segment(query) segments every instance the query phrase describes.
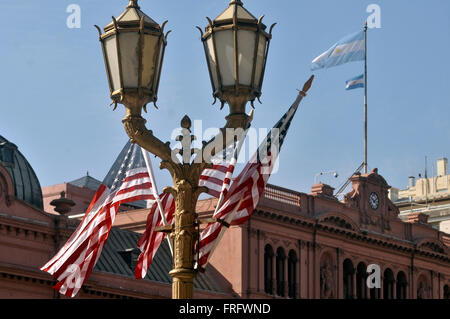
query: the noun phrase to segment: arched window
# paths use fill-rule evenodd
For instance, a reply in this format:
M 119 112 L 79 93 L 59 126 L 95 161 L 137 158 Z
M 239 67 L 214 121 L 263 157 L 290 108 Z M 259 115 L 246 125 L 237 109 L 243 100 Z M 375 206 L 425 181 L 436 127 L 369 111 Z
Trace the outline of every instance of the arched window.
M 265 246 L 264 259 L 264 291 L 269 294 L 273 294 L 273 262 L 274 252 L 272 247 L 269 244 Z
M 367 277 L 368 277 L 366 264 L 362 262 L 360 262 L 357 267 L 356 280 L 356 287 L 357 299 L 367 299 Z
M 285 296 L 285 262 L 286 256 L 283 248 L 279 247 L 277 250 L 276 261 L 276 269 L 277 291 L 277 295 L 283 297 Z
M 445 285 L 444 288 L 443 295 L 444 299 L 450 299 L 450 290 L 449 285 Z
M 396 289 L 397 299 L 406 299 L 407 280 L 406 277 L 405 273 L 402 271 L 400 271 L 397 275 Z
M 384 299 L 393 299 L 394 287 L 394 281 L 395 281 L 393 273 L 391 269 L 387 268 L 384 273 L 383 284 L 383 295 Z
M 294 299 L 296 298 L 297 278 L 297 256 L 294 250 L 289 251 L 288 264 L 288 297 Z
M 343 263 L 343 293 L 344 299 L 353 299 L 353 281 L 354 269 L 352 261 L 349 259 L 345 259 Z

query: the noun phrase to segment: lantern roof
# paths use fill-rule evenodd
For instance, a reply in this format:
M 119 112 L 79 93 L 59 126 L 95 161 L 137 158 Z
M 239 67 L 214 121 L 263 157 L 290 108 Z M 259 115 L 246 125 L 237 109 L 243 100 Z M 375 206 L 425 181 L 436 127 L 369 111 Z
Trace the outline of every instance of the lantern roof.
M 243 5 L 242 1 L 238 0 L 231 0 L 229 4 L 229 7 L 222 12 L 219 16 L 214 19 L 214 22 L 217 23 L 225 22 L 233 19 L 236 14 L 238 20 L 249 20 L 256 23 L 259 20 L 254 16 L 247 10 L 243 7 Z
M 141 19 L 143 18 L 145 24 L 149 24 L 153 27 L 159 28 L 159 24 L 140 10 L 140 6 L 138 4 L 138 0 L 130 0 L 127 6 L 125 11 L 116 18 L 117 23 L 119 24 L 135 25 L 139 25 Z M 110 22 L 107 26 L 104 27 L 105 33 L 114 27 L 114 22 Z

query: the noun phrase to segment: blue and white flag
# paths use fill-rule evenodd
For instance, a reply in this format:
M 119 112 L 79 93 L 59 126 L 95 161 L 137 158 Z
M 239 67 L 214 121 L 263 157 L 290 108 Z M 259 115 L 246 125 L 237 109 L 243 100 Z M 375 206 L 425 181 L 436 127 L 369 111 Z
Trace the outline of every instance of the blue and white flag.
M 312 63 L 311 69 L 314 70 L 325 68 L 328 68 L 350 62 L 364 60 L 365 56 L 365 48 L 364 31 L 359 31 L 359 32 L 346 36 L 335 44 L 329 49 L 313 60 Z
M 346 80 L 346 90 L 350 90 L 358 88 L 364 88 L 364 75 L 362 74 L 358 76 L 348 80 L 347 82 Z

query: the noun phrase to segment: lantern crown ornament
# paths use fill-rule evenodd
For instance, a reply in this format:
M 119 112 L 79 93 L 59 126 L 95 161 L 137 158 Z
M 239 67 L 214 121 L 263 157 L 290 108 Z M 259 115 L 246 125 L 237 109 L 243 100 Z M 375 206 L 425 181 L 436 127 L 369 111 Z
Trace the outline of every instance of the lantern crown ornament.
M 170 31 L 164 34 L 165 21 L 161 26 L 151 18 L 141 11 L 137 0 L 130 0 L 124 12 L 116 18 L 112 17 L 113 21 L 104 27 L 104 35 L 99 27 L 95 26 L 99 33 L 110 90 L 111 98 L 116 107 L 118 103 L 123 104 L 129 101 L 137 103 L 146 110 L 146 104 L 152 102 L 156 104 L 165 48 L 167 44 L 167 36 Z
M 223 106 L 226 101 L 232 110 L 242 112 L 242 106 L 249 101 L 253 104 L 254 100 L 260 98 L 270 41 L 272 37 L 271 33 L 275 23 L 271 26 L 269 32 L 265 32 L 267 28 L 262 22 L 263 16 L 258 19 L 243 7 L 242 0 L 232 0 L 227 8 L 213 20 L 207 17 L 208 23 L 204 31 L 198 27 L 201 33 L 213 91 L 213 97 L 220 100 Z M 237 104 L 241 105 L 236 109 Z

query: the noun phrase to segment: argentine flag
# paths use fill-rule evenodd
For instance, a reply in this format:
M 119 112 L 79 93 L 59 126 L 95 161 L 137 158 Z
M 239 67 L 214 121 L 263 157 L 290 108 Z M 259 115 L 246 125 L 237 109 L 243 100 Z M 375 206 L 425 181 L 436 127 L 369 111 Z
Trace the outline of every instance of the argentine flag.
M 313 60 L 312 63 L 311 70 L 315 70 L 324 68 L 328 68 L 340 65 L 348 62 L 364 60 L 365 56 L 365 49 L 364 30 L 356 33 L 346 36 L 335 44 L 329 49 Z
M 358 76 L 348 80 L 347 82 L 346 80 L 346 90 L 350 90 L 358 88 L 364 88 L 364 75 L 362 74 Z

